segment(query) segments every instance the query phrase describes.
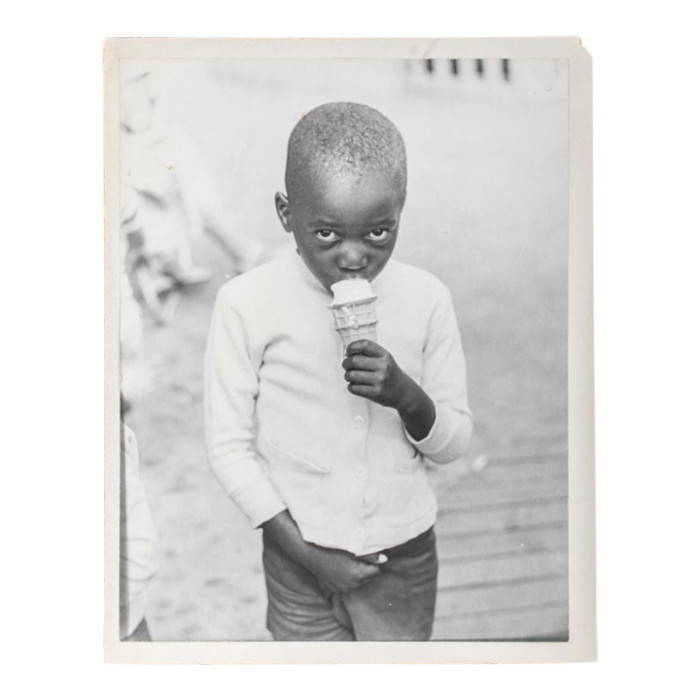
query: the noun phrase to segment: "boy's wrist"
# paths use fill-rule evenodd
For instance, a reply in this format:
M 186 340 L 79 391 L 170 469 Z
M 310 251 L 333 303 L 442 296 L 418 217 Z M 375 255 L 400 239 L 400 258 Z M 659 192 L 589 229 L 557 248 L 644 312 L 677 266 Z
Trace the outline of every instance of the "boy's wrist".
M 401 415 L 412 416 L 423 414 L 427 411 L 432 412 L 433 402 L 424 390 L 413 380 L 406 374 L 406 387 L 401 393 L 401 399 L 397 408 L 398 411 Z
M 309 569 L 314 563 L 314 546 L 308 543 L 303 539 L 299 530 L 289 511 L 287 509 L 262 525 L 266 534 L 292 559 L 305 568 Z
M 299 548 L 297 553 L 298 555 L 297 562 L 313 574 L 317 566 L 317 562 L 318 554 L 317 547 L 303 540 L 303 544 Z
M 404 425 L 412 438 L 417 441 L 422 440 L 429 435 L 436 419 L 436 409 L 434 403 L 423 389 L 409 378 L 409 383 L 407 391 L 403 392 L 403 399 L 401 407 L 397 409 Z

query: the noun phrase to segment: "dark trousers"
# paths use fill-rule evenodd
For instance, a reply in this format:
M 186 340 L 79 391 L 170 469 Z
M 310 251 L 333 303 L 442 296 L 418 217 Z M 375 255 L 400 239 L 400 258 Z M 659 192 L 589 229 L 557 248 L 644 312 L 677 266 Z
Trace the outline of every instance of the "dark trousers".
M 276 641 L 354 641 L 388 640 L 423 641 L 430 639 L 435 609 L 437 575 L 438 565 L 433 528 L 404 544 L 384 551 L 389 560 L 381 566 L 381 573 L 363 586 L 343 594 L 334 593 L 325 589 L 314 575 L 288 557 L 282 549 L 270 539 L 264 536 L 263 562 L 268 596 L 267 626 Z

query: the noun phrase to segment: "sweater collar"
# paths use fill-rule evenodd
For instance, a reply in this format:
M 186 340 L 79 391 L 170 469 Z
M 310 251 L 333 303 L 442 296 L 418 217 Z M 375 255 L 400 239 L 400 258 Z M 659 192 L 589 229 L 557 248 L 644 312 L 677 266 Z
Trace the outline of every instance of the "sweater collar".
M 331 294 L 322 284 L 309 269 L 304 262 L 296 248 L 292 248 L 289 252 L 289 257 L 291 264 L 305 283 L 316 291 L 326 296 L 331 297 Z

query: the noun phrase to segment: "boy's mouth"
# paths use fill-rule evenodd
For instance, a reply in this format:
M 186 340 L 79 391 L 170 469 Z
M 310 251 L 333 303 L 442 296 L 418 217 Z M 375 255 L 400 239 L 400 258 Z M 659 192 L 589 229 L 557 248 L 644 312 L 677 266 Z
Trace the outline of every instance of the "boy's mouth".
M 367 269 L 363 269 L 361 270 L 341 270 L 340 275 L 341 280 L 361 279 L 367 279 Z

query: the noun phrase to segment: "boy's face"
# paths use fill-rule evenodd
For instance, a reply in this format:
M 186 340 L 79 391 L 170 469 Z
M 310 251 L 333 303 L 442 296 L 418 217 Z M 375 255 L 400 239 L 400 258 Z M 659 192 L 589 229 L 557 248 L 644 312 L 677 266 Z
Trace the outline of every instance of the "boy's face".
M 341 174 L 317 179 L 307 178 L 290 200 L 279 192 L 276 196 L 277 212 L 285 230 L 293 232 L 299 252 L 306 265 L 327 290 L 338 281 L 355 278 L 362 278 L 371 281 L 381 272 L 390 258 L 396 243 L 400 219 L 405 197 L 396 183 L 385 177 L 374 175 L 364 177 L 361 182 Z

